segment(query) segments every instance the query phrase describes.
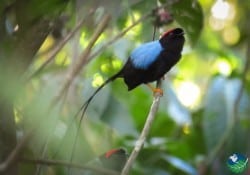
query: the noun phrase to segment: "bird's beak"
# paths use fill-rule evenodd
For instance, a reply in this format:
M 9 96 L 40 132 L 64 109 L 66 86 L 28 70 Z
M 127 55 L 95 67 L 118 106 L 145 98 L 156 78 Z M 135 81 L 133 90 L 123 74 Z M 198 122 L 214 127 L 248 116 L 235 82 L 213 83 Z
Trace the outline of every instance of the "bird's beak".
M 184 30 L 180 28 L 177 28 L 173 30 L 174 35 L 177 36 L 183 36 L 184 34 Z

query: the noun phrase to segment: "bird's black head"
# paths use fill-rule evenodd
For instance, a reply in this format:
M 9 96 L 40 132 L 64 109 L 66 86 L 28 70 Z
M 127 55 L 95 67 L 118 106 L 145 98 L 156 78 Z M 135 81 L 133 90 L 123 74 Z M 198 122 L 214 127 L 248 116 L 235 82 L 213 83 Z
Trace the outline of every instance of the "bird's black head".
M 168 50 L 173 51 L 180 52 L 182 50 L 185 40 L 184 36 L 184 32 L 183 29 L 179 28 L 175 28 L 175 29 L 170 30 L 164 33 L 160 39 L 159 42 L 161 43 L 162 47 Z

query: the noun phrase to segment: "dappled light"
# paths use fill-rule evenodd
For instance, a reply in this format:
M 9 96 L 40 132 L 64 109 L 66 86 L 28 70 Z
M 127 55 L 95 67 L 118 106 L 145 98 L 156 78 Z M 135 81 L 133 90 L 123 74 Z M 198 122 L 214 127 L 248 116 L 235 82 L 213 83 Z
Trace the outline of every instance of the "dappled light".
M 61 65 L 61 66 L 65 65 L 69 65 L 71 60 L 69 57 L 67 52 L 65 51 L 63 51 L 57 54 L 59 55 L 56 56 L 55 63 L 57 65 Z
M 230 45 L 234 45 L 239 42 L 240 36 L 240 32 L 237 26 L 232 26 L 225 28 L 225 30 L 223 32 L 223 40 L 224 40 L 226 44 Z
M 212 15 L 213 17 L 217 19 L 224 20 L 228 18 L 231 12 L 230 5 L 227 1 L 221 0 L 216 0 L 216 2 L 214 4 L 211 9 Z
M 216 0 L 211 9 L 211 15 L 209 18 L 209 22 L 211 27 L 215 30 L 224 30 L 222 29 L 227 28 L 236 27 L 232 24 L 234 24 L 235 16 L 236 16 L 235 5 L 228 1 L 222 0 Z M 235 37 L 233 33 L 231 33 L 231 38 L 233 35 L 234 41 Z M 225 41 L 229 41 L 227 40 L 225 39 Z M 236 37 L 237 39 L 237 36 Z M 230 45 L 230 42 L 229 43 Z
M 176 86 L 176 92 L 179 99 L 184 106 L 189 107 L 194 107 L 198 104 L 201 94 L 199 86 L 191 82 L 184 82 L 184 81 L 180 83 L 180 84 Z
M 218 73 L 219 73 L 223 75 L 228 76 L 232 73 L 232 68 L 230 64 L 226 61 L 222 59 L 218 58 L 216 62 L 214 64 L 214 68 L 217 74 Z
M 92 80 L 92 85 L 93 87 L 97 87 L 103 84 L 104 83 L 104 79 L 99 73 L 95 73 L 97 74 L 94 74 L 93 81 Z
M 250 1 L 222 0 L 151 0 L 143 1 L 123 0 L 89 1 L 55 0 L 45 1 L 41 0 L 19 1 L 3 0 L 0 7 L 0 165 L 0 174 L 7 175 L 126 175 L 180 175 L 202 175 L 235 174 L 249 175 L 250 129 L 250 21 Z
M 100 68 L 103 73 L 110 73 L 110 72 L 112 69 L 117 70 L 119 70 L 122 66 L 123 62 L 122 64 L 121 60 L 115 59 L 110 61 L 112 62 L 110 63 L 106 63 L 102 64 Z
M 189 135 L 191 131 L 190 126 L 191 128 L 190 124 L 186 123 L 185 125 L 184 123 L 182 130 L 184 134 Z
M 141 16 L 140 12 L 137 12 L 135 11 L 129 15 L 126 20 L 124 27 L 128 27 L 136 21 L 134 20 L 138 20 L 142 15 Z M 133 38 L 135 37 L 142 32 L 142 26 L 143 25 L 139 24 L 133 28 L 126 33 L 127 37 Z

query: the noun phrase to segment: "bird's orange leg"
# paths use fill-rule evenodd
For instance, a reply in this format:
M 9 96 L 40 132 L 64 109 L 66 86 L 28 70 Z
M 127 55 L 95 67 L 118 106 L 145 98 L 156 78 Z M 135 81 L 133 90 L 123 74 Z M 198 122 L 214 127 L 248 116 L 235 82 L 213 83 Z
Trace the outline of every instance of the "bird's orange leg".
M 150 84 L 146 84 L 152 91 L 154 94 L 157 93 L 159 93 L 162 97 L 163 95 L 163 90 L 159 88 L 155 88 L 151 86 L 153 85 Z

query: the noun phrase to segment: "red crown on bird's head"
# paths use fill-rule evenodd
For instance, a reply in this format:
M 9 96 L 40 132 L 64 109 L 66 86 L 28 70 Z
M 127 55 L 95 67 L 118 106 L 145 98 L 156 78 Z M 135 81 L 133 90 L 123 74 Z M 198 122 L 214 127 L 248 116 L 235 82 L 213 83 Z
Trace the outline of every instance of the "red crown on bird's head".
M 161 38 L 170 34 L 171 33 L 175 34 L 176 35 L 183 35 L 184 33 L 183 29 L 179 28 L 175 28 L 170 30 L 169 30 L 162 34 L 160 38 Z

